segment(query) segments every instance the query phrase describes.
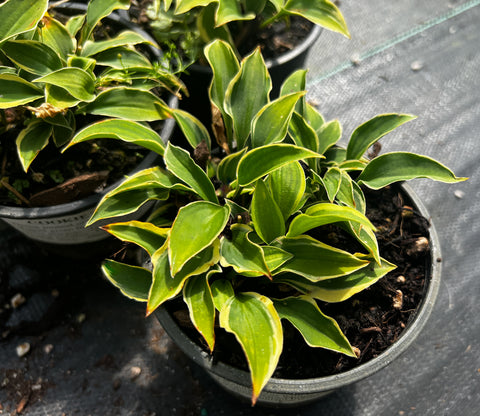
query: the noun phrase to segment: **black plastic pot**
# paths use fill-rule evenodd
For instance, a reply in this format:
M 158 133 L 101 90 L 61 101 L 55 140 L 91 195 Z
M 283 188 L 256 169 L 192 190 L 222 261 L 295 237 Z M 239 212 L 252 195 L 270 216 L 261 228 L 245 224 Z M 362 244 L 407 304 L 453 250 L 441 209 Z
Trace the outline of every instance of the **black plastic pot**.
M 385 367 L 404 352 L 414 341 L 420 333 L 432 311 L 439 290 L 441 275 L 441 264 L 435 260 L 441 257 L 438 237 L 433 223 L 430 228 L 431 267 L 425 277 L 426 287 L 423 300 L 414 317 L 396 342 L 377 357 L 348 371 L 325 377 L 306 379 L 284 379 L 272 378 L 266 385 L 256 404 L 275 407 L 284 407 L 302 405 L 319 399 L 338 389 L 361 380 L 375 373 Z M 215 381 L 228 391 L 241 398 L 250 401 L 251 397 L 251 379 L 248 373 L 221 362 L 213 362 L 211 356 L 188 337 L 181 329 L 165 307 L 160 307 L 155 313 L 162 326 L 175 343 L 196 363 L 205 369 Z M 430 217 L 425 207 L 410 187 L 403 185 L 404 190 L 412 200 L 418 212 L 426 218 Z
M 102 253 L 106 247 L 105 241 L 110 235 L 98 227 L 113 220 L 101 222 L 85 229 L 85 224 L 92 214 L 96 206 L 102 197 L 121 183 L 123 178 L 102 191 L 73 202 L 47 207 L 24 208 L 20 207 L 0 206 L 0 218 L 27 237 L 38 242 L 51 251 L 70 257 L 89 257 L 94 254 L 98 254 L 103 257 Z M 86 8 L 85 4 L 69 2 L 56 7 L 66 14 L 72 14 L 85 12 Z M 133 171 L 124 173 L 130 175 L 154 165 L 159 155 L 151 151 Z M 175 125 L 174 119 L 168 119 L 163 122 L 159 133 L 165 143 L 171 139 Z M 134 28 L 132 23 L 113 13 L 105 19 L 110 23 L 122 27 Z M 147 204 L 134 214 L 124 217 L 117 217 L 114 221 L 120 221 L 141 218 L 152 207 Z M 178 98 L 172 95 L 168 98 L 168 105 L 172 108 L 178 107 Z M 151 53 L 158 56 L 157 51 L 152 48 Z M 145 32 L 141 32 L 148 39 L 152 38 Z

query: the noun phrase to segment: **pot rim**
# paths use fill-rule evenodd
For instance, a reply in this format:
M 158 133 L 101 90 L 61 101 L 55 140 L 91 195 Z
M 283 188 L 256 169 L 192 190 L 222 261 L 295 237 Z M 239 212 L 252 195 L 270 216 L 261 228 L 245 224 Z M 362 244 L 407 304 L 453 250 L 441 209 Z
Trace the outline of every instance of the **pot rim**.
M 297 58 L 299 56 L 303 54 L 313 45 L 320 35 L 323 29 L 321 26 L 314 24 L 311 30 L 307 36 L 297 45 L 292 49 L 284 53 L 279 55 L 278 57 L 265 59 L 265 63 L 268 69 L 278 66 L 282 65 Z M 213 73 L 210 66 L 200 64 L 195 62 L 189 66 L 194 68 L 196 72 L 204 73 L 205 75 Z M 187 70 L 188 73 L 188 67 Z
M 84 198 L 74 201 L 68 203 L 45 207 L 15 207 L 0 205 L 0 218 L 13 219 L 34 219 L 49 218 L 76 213 L 96 205 L 104 195 L 115 188 L 123 182 L 124 178 L 122 178 L 117 181 L 100 192 L 92 194 Z M 166 145 L 173 133 L 175 126 L 175 121 L 172 117 L 164 120 L 159 134 Z M 159 155 L 153 152 L 149 152 L 136 168 L 125 174 L 129 176 L 149 167 L 155 162 Z M 123 18 L 118 13 L 113 13 L 105 18 L 122 24 L 131 29 L 134 27 L 133 23 Z M 57 5 L 56 8 L 63 9 L 70 9 L 76 11 L 82 11 L 86 10 L 86 5 L 81 3 L 70 3 Z M 179 99 L 172 93 L 168 99 L 168 106 L 171 108 L 177 108 Z M 148 39 L 152 39 L 148 33 L 140 29 L 141 34 Z
M 405 351 L 414 341 L 422 330 L 431 314 L 439 291 L 441 279 L 441 263 L 436 260 L 441 258 L 441 253 L 438 235 L 432 222 L 429 229 L 431 265 L 429 278 L 423 299 L 415 315 L 400 336 L 397 341 L 376 357 L 350 370 L 337 374 L 315 378 L 303 379 L 293 379 L 271 378 L 263 389 L 264 393 L 298 393 L 298 391 L 327 392 L 361 380 L 372 375 L 386 366 Z M 154 312 L 159 319 L 161 324 L 182 350 L 198 364 L 214 374 L 227 380 L 247 386 L 251 384 L 251 378 L 249 373 L 220 362 L 213 364 L 210 355 L 204 351 L 183 332 L 179 330 L 176 323 L 167 312 L 166 308 L 162 306 Z M 430 219 L 428 210 L 418 196 L 408 184 L 401 184 L 402 189 L 408 194 L 419 211 L 425 218 Z

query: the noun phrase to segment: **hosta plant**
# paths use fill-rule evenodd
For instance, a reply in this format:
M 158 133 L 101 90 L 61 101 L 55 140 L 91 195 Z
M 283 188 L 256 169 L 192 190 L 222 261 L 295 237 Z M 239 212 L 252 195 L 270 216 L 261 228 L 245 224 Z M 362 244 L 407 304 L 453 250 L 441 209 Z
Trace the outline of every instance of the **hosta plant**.
M 429 157 L 404 152 L 384 154 L 369 161 L 363 156 L 366 150 L 384 135 L 414 117 L 404 114 L 382 114 L 362 124 L 352 133 L 346 149 L 336 145 L 342 133 L 338 121 L 326 121 L 305 99 L 305 70 L 295 72 L 283 83 L 280 98 L 270 101 L 271 80 L 259 49 L 239 62 L 228 43 L 217 40 L 207 46 L 205 52 L 214 74 L 210 90 L 211 102 L 217 113 L 214 130 L 221 149 L 210 152 L 211 144 L 207 131 L 196 119 L 181 110 L 174 110 L 172 114 L 191 145 L 193 156 L 185 150 L 169 143 L 163 151 L 163 164 L 131 176 L 103 198 L 89 222 L 133 211 L 148 200 L 160 200 L 158 208 L 148 221 L 115 223 L 105 227 L 110 233 L 122 240 L 135 243 L 150 255 L 152 268 L 121 263 L 110 259 L 104 262 L 103 271 L 107 278 L 127 296 L 146 303 L 147 316 L 170 299 L 183 297 L 192 322 L 204 339 L 210 351 L 214 351 L 216 322 L 223 329 L 234 334 L 245 354 L 252 377 L 252 399 L 254 403 L 275 369 L 282 351 L 283 339 L 282 320 L 290 321 L 300 332 L 308 345 L 355 357 L 355 351 L 335 321 L 321 312 L 321 302 L 341 302 L 375 283 L 396 267 L 381 257 L 373 225 L 365 215 L 364 187 L 379 189 L 395 182 L 420 177 L 446 182 L 462 181 L 447 168 Z M 361 244 L 362 252 L 349 252 L 347 247 L 334 247 L 321 241 L 319 227 L 336 223 Z M 72 144 L 89 138 L 88 128 L 73 139 Z M 151 149 L 159 143 L 145 142 Z
M 316 24 L 344 35 L 350 36 L 344 19 L 337 6 L 328 0 L 202 0 L 152 0 L 145 12 L 151 31 L 159 43 L 167 45 L 174 43 L 176 51 L 182 53 L 189 63 L 196 61 L 200 58 L 204 46 L 215 39 L 220 39 L 229 43 L 239 57 L 239 48 L 250 38 L 264 28 L 269 27 L 272 23 L 285 20 L 288 28 L 289 20 L 292 16 L 300 16 Z
M 0 118 L 1 149 L 5 160 L 7 141 L 15 141 L 21 165 L 26 172 L 41 150 L 52 144 L 61 147 L 68 143 L 78 129 L 77 117 L 86 116 L 96 121 L 97 137 L 121 137 L 127 140 L 134 138 L 155 136 L 155 132 L 143 123 L 168 117 L 167 105 L 156 92 L 162 90 L 177 90 L 180 86 L 179 81 L 159 63 L 155 44 L 138 33 L 124 28 L 118 33 L 107 33 L 108 24 L 103 24 L 103 19 L 116 9 L 129 7 L 129 0 L 91 0 L 85 13 L 79 13 L 61 20 L 56 17 L 55 9 L 51 12 L 47 0 L 7 0 L 0 5 Z M 2 184 L 11 188 L 14 179 L 2 170 Z M 151 57 L 134 48 L 139 45 L 150 45 Z

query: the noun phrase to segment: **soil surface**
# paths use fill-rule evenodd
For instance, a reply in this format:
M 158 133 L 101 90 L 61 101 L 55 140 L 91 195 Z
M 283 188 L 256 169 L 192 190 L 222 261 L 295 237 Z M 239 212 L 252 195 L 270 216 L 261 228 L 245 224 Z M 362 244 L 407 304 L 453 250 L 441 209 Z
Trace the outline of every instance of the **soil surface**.
M 0 205 L 30 207 L 51 206 L 70 202 L 100 191 L 121 178 L 136 167 L 143 159 L 147 153 L 146 149 L 117 140 L 97 140 L 76 145 L 61 154 L 59 149 L 51 143 L 41 151 L 30 167 L 27 173 L 23 170 L 18 157 L 15 141 L 19 128 L 13 128 L 2 135 L 0 145 L 0 161 L 1 165 L 0 180 Z
M 319 302 L 319 306 L 323 313 L 334 318 L 352 345 L 360 350 L 358 359 L 352 358 L 330 351 L 309 347 L 295 328 L 287 322 L 282 321 L 284 328 L 284 348 L 274 377 L 290 379 L 312 378 L 330 375 L 351 369 L 377 356 L 397 340 L 413 317 L 423 298 L 430 268 L 430 251 L 428 243 L 429 222 L 413 209 L 412 203 L 399 187 L 392 186 L 380 191 L 365 190 L 367 201 L 367 216 L 378 229 L 377 237 L 382 257 L 394 264 L 398 267 L 369 288 L 341 303 L 329 303 Z M 216 343 L 213 359 L 248 371 L 248 367 L 242 350 L 232 335 L 217 327 L 216 332 Z M 339 248 L 351 247 L 347 251 L 354 252 L 365 251 L 356 242 L 335 226 L 327 226 L 317 229 L 315 237 L 324 236 L 323 241 Z M 188 315 L 181 302 L 171 304 L 171 309 L 176 319 L 194 341 L 207 351 L 203 341 L 188 321 Z

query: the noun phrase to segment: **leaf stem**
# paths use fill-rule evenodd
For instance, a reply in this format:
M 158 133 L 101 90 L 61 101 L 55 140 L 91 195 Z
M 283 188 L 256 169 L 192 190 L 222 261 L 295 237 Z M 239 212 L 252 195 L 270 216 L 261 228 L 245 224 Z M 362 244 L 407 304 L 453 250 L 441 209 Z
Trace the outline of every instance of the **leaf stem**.
M 22 202 L 28 206 L 30 206 L 31 205 L 29 200 L 26 198 L 12 186 L 3 178 L 0 180 L 0 184 L 4 186 L 7 190 L 11 192 Z

